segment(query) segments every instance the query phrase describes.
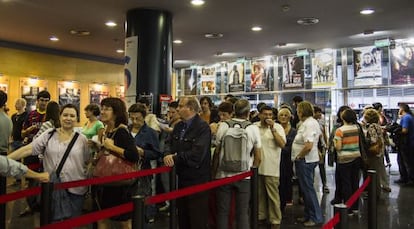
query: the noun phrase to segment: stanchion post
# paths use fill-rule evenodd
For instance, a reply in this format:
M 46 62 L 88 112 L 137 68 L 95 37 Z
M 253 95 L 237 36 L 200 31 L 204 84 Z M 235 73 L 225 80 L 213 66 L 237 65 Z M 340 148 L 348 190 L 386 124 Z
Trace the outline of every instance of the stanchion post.
M 377 175 L 375 170 L 368 170 L 367 172 L 369 177 L 371 177 L 371 180 L 368 187 L 368 229 L 376 229 L 377 227 L 377 195 L 379 195 L 379 193 L 377 193 Z
M 132 225 L 132 229 L 140 229 L 145 228 L 145 202 L 144 204 L 145 197 L 140 195 L 137 195 L 132 197 L 133 202 L 133 206 Z
M 253 229 L 257 229 L 258 227 L 258 168 L 256 167 L 251 167 L 252 174 L 251 179 L 251 222 L 250 228 Z
M 177 223 L 176 204 L 176 199 L 173 199 L 171 200 L 170 201 L 169 211 L 170 215 L 170 229 L 177 229 Z M 169 172 L 170 187 L 170 191 L 172 191 L 177 190 L 176 175 L 176 170 L 175 165 L 173 168 L 172 166 L 170 173 Z
M 339 213 L 340 219 L 339 223 L 335 226 L 335 229 L 348 229 L 348 216 L 347 211 L 348 213 L 347 207 L 345 204 L 341 203 L 342 204 L 335 204 L 334 207 L 334 215 L 337 213 Z
M 51 211 L 51 206 L 52 202 L 51 199 L 53 192 L 54 187 L 54 183 L 50 182 L 46 182 L 48 183 L 41 183 L 41 200 L 40 219 L 40 226 L 48 225 L 51 221 L 52 216 Z

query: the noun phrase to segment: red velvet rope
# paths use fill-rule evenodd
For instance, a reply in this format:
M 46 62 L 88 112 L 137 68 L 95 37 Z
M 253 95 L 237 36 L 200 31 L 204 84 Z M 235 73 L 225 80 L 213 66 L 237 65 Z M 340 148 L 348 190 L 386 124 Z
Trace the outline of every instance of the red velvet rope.
M 169 193 L 160 194 L 155 196 L 148 197 L 146 200 L 146 204 L 154 204 L 181 197 L 185 196 L 210 189 L 237 181 L 243 179 L 252 175 L 252 171 L 250 171 L 230 177 L 224 178 L 206 183 L 192 186 L 169 192 Z
M 338 224 L 340 220 L 339 213 L 336 213 L 333 218 L 330 219 L 327 223 L 323 225 L 322 229 L 330 229 L 334 228 L 336 224 Z
M 26 197 L 30 196 L 37 195 L 41 192 L 41 188 L 39 187 L 32 187 L 34 188 L 26 189 L 21 191 L 17 191 L 9 194 L 3 195 L 0 196 L 0 204 Z
M 46 225 L 38 228 L 39 229 L 53 229 L 57 228 L 62 229 L 67 229 L 76 227 L 88 224 L 104 219 L 129 212 L 133 210 L 133 205 L 132 203 L 129 203 L 121 205 L 111 208 L 105 209 L 100 211 L 94 212 L 77 217 L 62 221 Z

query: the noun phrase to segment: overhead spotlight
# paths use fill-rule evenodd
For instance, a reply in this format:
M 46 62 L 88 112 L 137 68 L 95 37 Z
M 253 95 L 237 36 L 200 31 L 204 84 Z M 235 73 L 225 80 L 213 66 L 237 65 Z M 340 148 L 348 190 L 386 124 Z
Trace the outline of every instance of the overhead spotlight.
M 182 40 L 176 39 L 178 40 L 174 40 L 173 43 L 178 44 L 182 44 L 183 43 Z
M 206 2 L 203 0 L 192 0 L 191 3 L 192 5 L 196 6 L 200 6 L 204 4 Z
M 261 31 L 263 29 L 259 26 L 255 26 L 251 28 L 251 30 L 257 32 L 257 31 Z
M 204 34 L 204 37 L 211 39 L 215 39 L 222 38 L 224 35 L 221 33 L 208 33 Z
M 374 13 L 375 11 L 375 10 L 371 8 L 367 8 L 362 10 L 361 9 L 360 14 L 365 15 L 369 15 Z
M 301 18 L 297 20 L 297 23 L 300 25 L 313 25 L 319 23 L 319 19 L 314 17 L 303 17 L 305 18 Z
M 109 27 L 113 27 L 117 26 L 117 23 L 116 23 L 112 21 L 108 21 L 104 24 Z
M 50 35 L 49 40 L 55 42 L 59 41 L 59 38 L 55 36 L 51 36 Z
M 117 49 L 116 52 L 119 53 L 124 53 L 124 50 L 122 49 Z

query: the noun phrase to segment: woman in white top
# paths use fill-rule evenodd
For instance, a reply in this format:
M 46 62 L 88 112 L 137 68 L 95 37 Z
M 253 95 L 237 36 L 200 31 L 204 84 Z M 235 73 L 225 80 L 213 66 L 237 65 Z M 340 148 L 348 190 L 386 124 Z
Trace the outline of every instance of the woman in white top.
M 322 212 L 319 204 L 313 184 L 315 166 L 318 166 L 319 158 L 317 146 L 320 134 L 321 134 L 319 123 L 313 118 L 314 112 L 312 104 L 304 100 L 297 105 L 297 111 L 299 119 L 301 122 L 292 146 L 292 159 L 295 163 L 296 173 L 299 179 L 299 184 L 303 193 L 304 201 L 304 217 L 297 220 L 303 222 L 305 227 L 312 227 L 323 222 Z

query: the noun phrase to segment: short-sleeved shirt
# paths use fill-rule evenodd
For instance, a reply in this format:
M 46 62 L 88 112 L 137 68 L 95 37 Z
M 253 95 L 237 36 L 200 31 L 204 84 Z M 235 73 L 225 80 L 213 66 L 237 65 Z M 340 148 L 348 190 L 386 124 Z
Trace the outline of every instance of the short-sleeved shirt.
M 335 136 L 335 140 L 337 141 L 341 141 L 342 145 L 341 151 L 337 151 L 338 161 L 339 164 L 348 163 L 353 161 L 357 158 L 361 156 L 360 152 L 359 143 L 359 129 L 357 125 L 344 125 L 336 129 Z
M 43 153 L 44 157 L 43 162 L 43 166 L 45 171 L 50 173 L 54 172 L 57 168 L 71 140 L 72 139 L 62 142 L 59 139 L 59 134 L 57 130 L 50 138 L 50 132 L 54 129 L 49 129 L 32 141 L 32 155 L 38 155 Z M 60 175 L 62 182 L 81 180 L 86 178 L 86 171 L 85 173 L 86 163 L 89 158 L 89 151 L 86 137 L 80 134 L 75 142 L 61 171 Z M 67 189 L 74 194 L 82 195 L 87 192 L 87 187 L 83 186 L 84 187 L 71 188 Z
M 23 138 L 21 134 L 24 122 L 26 119 L 28 113 L 25 110 L 23 113 L 19 114 L 17 113 L 13 114 L 11 118 L 13 123 L 13 129 L 12 133 L 13 141 L 23 141 Z
M 91 128 L 88 128 L 86 123 L 82 129 L 82 134 L 86 136 L 88 140 L 89 139 L 92 139 L 93 136 L 97 135 L 99 130 L 104 128 L 104 126 L 102 122 L 98 120 L 97 120 Z
M 259 128 L 262 146 L 261 162 L 258 171 L 260 175 L 279 177 L 280 175 L 280 161 L 282 148 L 276 145 L 275 137 L 273 135 L 272 131 L 276 131 L 280 135 L 285 142 L 286 140 L 286 136 L 283 128 L 280 124 L 276 123 L 274 124 L 273 129 L 268 128 L 268 126 L 262 126 L 261 121 L 255 123 Z
M 409 145 L 410 146 L 414 146 L 414 118 L 410 114 L 406 114 L 401 118 L 400 125 L 403 127 L 401 128 L 406 128 L 408 131 L 407 137 L 408 137 L 407 141 Z
M 44 122 L 45 112 L 41 113 L 37 110 L 33 110 L 28 114 L 23 126 L 23 129 L 26 129 L 31 126 L 36 125 L 36 128 L 30 132 L 27 136 L 30 142 L 32 141 L 34 136 L 36 135 L 40 128 L 43 122 Z
M 27 173 L 28 168 L 24 165 L 11 159 L 9 159 L 5 156 L 4 155 L 0 155 L 0 175 L 3 176 L 7 176 L 5 177 L 12 176 L 18 178 L 22 176 Z
M 305 142 L 312 142 L 313 144 L 312 148 L 309 153 L 305 157 L 306 164 L 307 163 L 319 162 L 319 156 L 317 146 L 318 141 L 321 134 L 320 126 L 317 120 L 316 121 L 313 117 L 309 117 L 300 125 L 297 131 L 294 141 L 292 145 L 292 153 L 291 158 L 293 162 L 302 150 L 304 148 Z
M 9 144 L 9 139 L 11 135 L 12 131 L 12 122 L 10 118 L 6 115 L 6 113 L 0 111 L 0 153 L 3 153 L 8 152 Z
M 262 145 L 260 135 L 259 128 L 255 125 L 249 125 L 246 129 L 247 134 L 248 138 L 247 147 L 247 151 L 250 152 L 254 149 L 253 148 L 257 149 L 261 149 Z M 229 127 L 227 123 L 223 121 L 220 125 L 216 135 L 216 145 L 220 145 L 223 137 Z M 218 169 L 216 177 L 218 179 L 240 174 L 236 172 L 236 173 L 220 171 L 220 169 Z M 246 121 L 246 120 L 235 118 L 231 119 L 237 122 L 241 122 Z M 253 164 L 253 157 L 251 157 L 250 160 L 249 165 L 252 166 Z M 221 153 L 219 161 L 221 161 L 223 156 Z

